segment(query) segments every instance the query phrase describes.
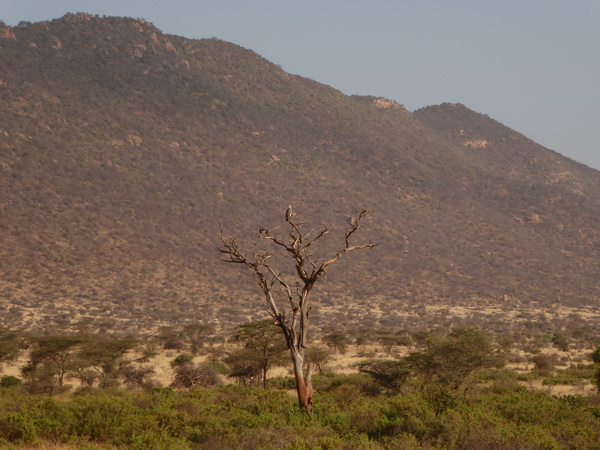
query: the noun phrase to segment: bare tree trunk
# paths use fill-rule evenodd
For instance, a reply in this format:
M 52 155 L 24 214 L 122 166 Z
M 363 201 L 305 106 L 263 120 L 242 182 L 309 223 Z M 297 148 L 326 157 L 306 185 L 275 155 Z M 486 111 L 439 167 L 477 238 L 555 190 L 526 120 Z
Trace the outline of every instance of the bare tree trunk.
M 311 364 L 309 364 L 305 376 L 303 368 L 303 357 L 296 352 L 291 351 L 294 370 L 298 399 L 300 407 L 306 410 L 308 414 L 311 414 L 313 402 L 312 371 L 311 368 Z

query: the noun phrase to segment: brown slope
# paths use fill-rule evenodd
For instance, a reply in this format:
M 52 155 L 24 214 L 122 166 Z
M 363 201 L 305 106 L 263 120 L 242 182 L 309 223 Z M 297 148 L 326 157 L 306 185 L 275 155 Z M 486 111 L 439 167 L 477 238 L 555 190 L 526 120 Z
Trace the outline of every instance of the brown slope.
M 74 15 L 59 20 L 14 28 L 15 39 L 0 40 L 4 64 L 0 67 L 1 129 L 1 208 L 3 301 L 8 309 L 12 303 L 50 305 L 58 301 L 90 302 L 132 318 L 148 315 L 174 319 L 217 315 L 236 321 L 241 298 L 257 297 L 246 281 L 218 263 L 215 249 L 219 220 L 233 233 L 253 237 L 259 224 L 274 224 L 289 202 L 315 224 L 323 221 L 341 228 L 351 208 L 366 206 L 374 211 L 364 232 L 381 245 L 356 261 L 345 261 L 332 271 L 319 296 L 328 303 L 346 297 L 355 302 L 380 302 L 496 299 L 507 293 L 521 300 L 577 302 L 598 300 L 599 236 L 595 226 L 600 205 L 599 174 L 539 146 L 498 123 L 461 106 L 443 105 L 410 113 L 397 104 L 368 97 L 350 97 L 310 80 L 288 74 L 252 52 L 218 40 L 194 41 L 164 34 L 144 21 Z
M 597 270 L 597 253 L 598 231 L 595 225 L 600 217 L 600 211 L 597 207 L 599 201 L 600 183 L 598 172 L 542 147 L 520 134 L 484 115 L 476 113 L 461 105 L 444 104 L 440 106 L 425 108 L 416 112 L 415 116 L 432 128 L 446 140 L 464 148 L 464 152 L 471 170 L 477 170 L 485 180 L 484 185 L 491 185 L 492 189 L 483 189 L 480 193 L 482 200 L 496 210 L 513 216 L 519 224 L 534 223 L 534 245 L 566 255 L 574 253 L 579 257 L 571 261 L 575 267 L 580 265 L 593 271 Z M 550 264 L 554 262 L 554 257 L 543 262 Z

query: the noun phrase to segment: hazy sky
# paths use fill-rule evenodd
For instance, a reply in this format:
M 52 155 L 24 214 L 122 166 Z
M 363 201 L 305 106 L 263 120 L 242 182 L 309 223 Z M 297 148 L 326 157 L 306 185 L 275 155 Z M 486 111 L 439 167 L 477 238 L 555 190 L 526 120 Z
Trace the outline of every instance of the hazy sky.
M 484 113 L 547 147 L 596 169 L 600 169 L 600 0 L 248 0 L 0 0 L 0 20 L 15 26 L 20 20 L 35 21 L 54 19 L 70 12 L 86 12 L 102 15 L 138 17 L 153 22 L 162 32 L 193 38 L 217 37 L 253 50 L 290 73 L 302 75 L 332 86 L 345 93 L 381 96 L 396 100 L 411 110 L 444 102 L 459 102 L 478 112 Z

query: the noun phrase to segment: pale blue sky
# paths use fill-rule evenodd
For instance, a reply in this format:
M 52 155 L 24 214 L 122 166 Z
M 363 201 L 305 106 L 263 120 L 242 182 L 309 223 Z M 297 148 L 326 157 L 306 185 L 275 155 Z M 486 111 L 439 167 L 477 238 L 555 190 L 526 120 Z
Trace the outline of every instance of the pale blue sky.
M 290 73 L 302 75 L 332 86 L 345 93 L 382 96 L 396 100 L 411 110 L 444 102 L 460 102 L 499 121 L 545 146 L 596 169 L 600 169 L 600 0 L 293 0 L 0 0 L 0 19 L 12 26 L 22 20 L 37 21 L 60 17 L 68 12 L 86 12 L 102 15 L 138 17 L 151 21 L 164 32 L 192 38 L 217 37 L 253 50 Z

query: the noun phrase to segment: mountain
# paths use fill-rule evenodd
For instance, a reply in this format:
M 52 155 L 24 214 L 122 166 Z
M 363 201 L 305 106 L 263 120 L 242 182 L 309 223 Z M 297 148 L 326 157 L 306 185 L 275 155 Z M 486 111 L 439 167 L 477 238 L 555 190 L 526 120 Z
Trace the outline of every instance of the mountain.
M 315 81 L 290 74 L 248 49 L 215 39 L 193 40 L 165 34 L 144 20 L 93 16 L 82 13 L 47 22 L 23 23 L 13 29 L 0 24 L 0 268 L 0 303 L 6 323 L 38 324 L 42 318 L 70 323 L 85 317 L 116 317 L 128 326 L 201 319 L 233 322 L 263 314 L 261 299 L 250 277 L 219 261 L 218 244 L 219 226 L 252 250 L 259 226 L 276 226 L 289 203 L 308 224 L 326 223 L 332 230 L 321 252 L 326 256 L 341 245 L 346 218 L 358 207 L 372 210 L 356 238 L 375 241 L 378 246 L 340 261 L 315 293 L 315 304 L 338 310 L 341 320 L 353 321 L 352 311 L 368 311 L 379 325 L 411 304 L 495 304 L 598 305 L 600 294 L 600 173 L 546 149 L 490 118 L 459 104 L 444 104 L 410 112 L 393 100 L 347 95 Z

